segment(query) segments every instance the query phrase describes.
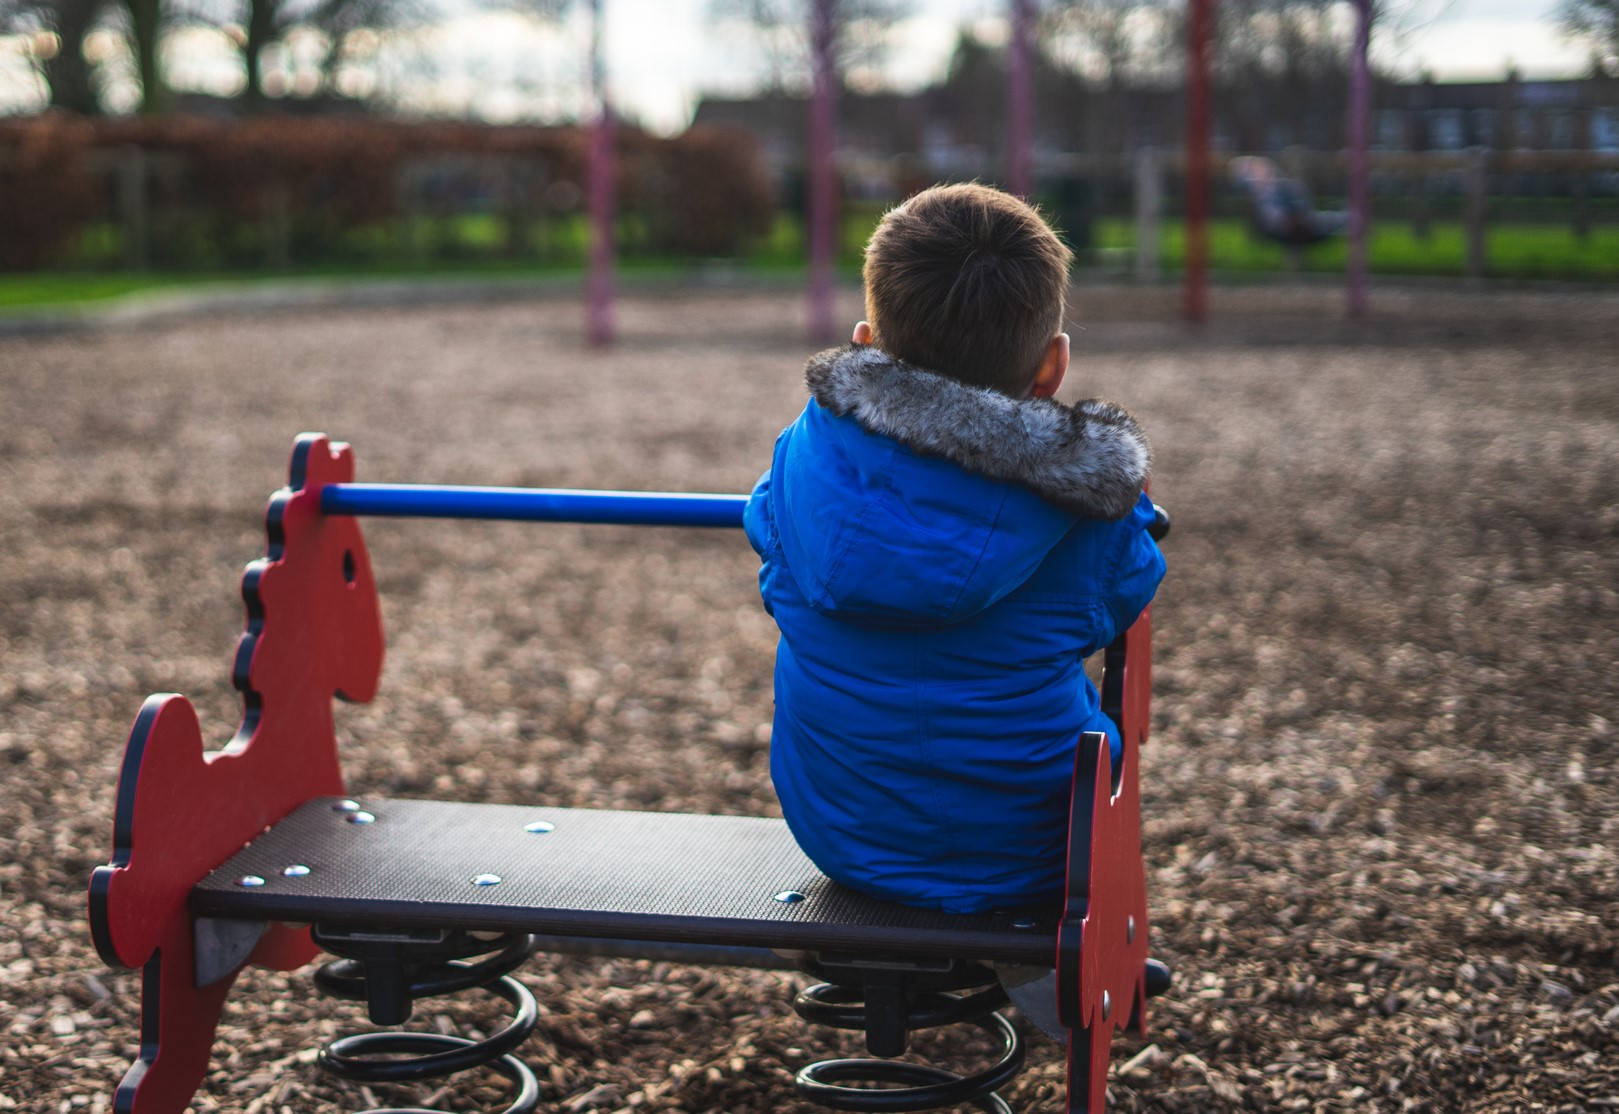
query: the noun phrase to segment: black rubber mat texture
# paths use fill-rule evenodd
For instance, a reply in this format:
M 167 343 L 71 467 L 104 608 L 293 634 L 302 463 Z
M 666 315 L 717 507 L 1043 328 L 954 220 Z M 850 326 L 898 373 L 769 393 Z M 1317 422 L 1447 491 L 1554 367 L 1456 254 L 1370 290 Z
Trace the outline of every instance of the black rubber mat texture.
M 370 927 L 437 927 L 938 958 L 990 959 L 1028 963 L 1053 963 L 1057 909 L 959 916 L 920 910 L 863 897 L 824 878 L 799 850 L 783 821 L 774 819 L 382 799 L 359 801 L 374 823 L 353 824 L 331 797 L 308 802 L 212 873 L 193 890 L 191 905 L 197 915 Z M 555 825 L 547 834 L 532 834 L 524 828 L 537 820 Z M 783 903 L 777 894 L 800 892 L 804 900 Z M 475 885 L 479 875 L 496 875 L 499 884 Z M 263 886 L 243 887 L 246 875 L 265 879 Z M 296 864 L 309 873 L 288 877 L 282 871 Z

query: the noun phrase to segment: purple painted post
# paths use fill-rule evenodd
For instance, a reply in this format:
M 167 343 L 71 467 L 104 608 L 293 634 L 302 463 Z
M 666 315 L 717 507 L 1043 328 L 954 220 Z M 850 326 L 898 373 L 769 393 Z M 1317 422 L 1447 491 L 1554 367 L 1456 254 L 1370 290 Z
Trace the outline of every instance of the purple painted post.
M 808 183 L 808 252 L 809 256 L 808 331 L 812 342 L 826 344 L 835 340 L 834 271 L 837 240 L 837 179 L 835 163 L 837 95 L 838 78 L 835 55 L 837 32 L 837 0 L 814 0 L 811 11 L 811 33 L 813 84 L 809 118 Z
M 1183 316 L 1188 323 L 1198 324 L 1205 320 L 1207 312 L 1208 223 L 1210 204 L 1209 150 L 1211 123 L 1210 67 L 1215 0 L 1190 0 L 1191 9 L 1188 30 L 1187 102 L 1184 181 L 1185 201 L 1185 259 L 1183 301 Z
M 1011 33 L 1008 72 L 1007 163 L 1007 185 L 1010 192 L 1026 199 L 1032 197 L 1032 124 L 1034 111 L 1032 29 L 1034 14 L 1034 0 L 1010 0 Z
M 1368 179 L 1368 142 L 1371 88 L 1368 57 L 1372 9 L 1371 0 L 1355 0 L 1357 20 L 1352 62 L 1348 130 L 1348 206 L 1349 210 L 1347 288 L 1348 314 L 1351 318 L 1364 318 L 1368 311 L 1368 245 L 1370 221 Z
M 588 343 L 595 347 L 608 347 L 614 342 L 615 247 L 614 238 L 614 120 L 607 88 L 604 49 L 604 0 L 590 0 L 591 20 L 590 63 L 592 107 L 596 113 L 589 139 L 589 190 L 588 207 L 591 229 L 591 243 L 586 289 Z

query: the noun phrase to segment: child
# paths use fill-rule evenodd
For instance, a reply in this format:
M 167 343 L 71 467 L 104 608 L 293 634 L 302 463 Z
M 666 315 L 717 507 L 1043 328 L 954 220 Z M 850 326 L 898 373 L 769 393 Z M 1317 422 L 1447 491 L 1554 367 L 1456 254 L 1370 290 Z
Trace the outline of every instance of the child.
M 780 630 L 771 772 L 786 820 L 803 850 L 829 877 L 854 889 L 903 904 L 966 913 L 1024 905 L 1061 895 L 1074 751 L 1081 731 L 1117 734 L 1081 664 L 1139 616 L 1164 574 L 1163 558 L 1146 531 L 1153 509 L 1142 491 L 1151 461 L 1135 419 L 1116 405 L 1093 400 L 1066 406 L 1053 400 L 1068 367 L 1069 337 L 1061 331 L 1070 254 L 1033 209 L 1008 194 L 974 184 L 927 189 L 886 215 L 868 245 L 864 269 L 867 315 L 848 346 L 811 357 L 806 373 L 812 400 L 782 435 L 744 513 L 748 537 L 762 558 L 761 593 Z

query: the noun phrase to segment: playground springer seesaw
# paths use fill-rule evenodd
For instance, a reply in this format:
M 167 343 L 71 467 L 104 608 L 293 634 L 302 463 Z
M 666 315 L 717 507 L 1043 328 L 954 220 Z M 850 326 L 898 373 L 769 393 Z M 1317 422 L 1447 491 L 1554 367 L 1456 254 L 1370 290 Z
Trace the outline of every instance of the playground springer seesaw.
M 323 992 L 364 1002 L 375 1025 L 404 1024 L 415 999 L 481 988 L 511 1003 L 513 1020 L 485 1040 L 398 1030 L 346 1036 L 323 1047 L 319 1063 L 337 1075 L 363 1082 L 423 1080 L 486 1065 L 512 1081 L 511 1113 L 538 1110 L 542 1092 L 533 1070 L 513 1053 L 539 1024 L 534 995 L 510 975 L 535 951 L 658 958 L 697 964 L 799 968 L 824 981 L 797 994 L 793 1007 L 808 1022 L 863 1032 L 868 1057 L 807 1064 L 794 1081 L 803 1097 L 839 1110 L 923 1110 L 963 1104 L 1009 1113 L 998 1092 L 1022 1069 L 1026 1052 L 990 963 L 1056 966 L 1058 1015 L 1068 1031 L 1068 1112 L 1104 1112 L 1111 1035 L 1123 1025 L 1145 1032 L 1148 997 L 1168 987 L 1169 970 L 1149 958 L 1137 760 L 1150 720 L 1151 627 L 1148 612 L 1104 651 L 1103 706 L 1120 726 L 1125 747 L 1117 770 L 1100 732 L 1077 738 L 1064 900 L 1050 906 L 960 916 L 890 904 L 846 890 L 817 872 L 779 819 L 347 797 L 338 761 L 332 700 L 370 701 L 379 685 L 384 643 L 377 589 L 357 518 L 372 515 L 739 528 L 746 495 L 354 484 L 353 450 L 318 433 L 296 439 L 289 485 L 272 495 L 267 512 L 268 551 L 242 577 L 247 620 L 231 673 L 245 704 L 242 724 L 224 749 L 207 753 L 194 706 L 177 693 L 149 696 L 132 727 L 117 788 L 112 859 L 91 876 L 88 916 L 98 953 L 111 965 L 143 969 L 140 1050 L 114 1096 L 120 1114 L 182 1114 L 202 1083 L 228 989 L 246 964 L 291 971 L 325 952 L 338 956 L 313 976 Z M 900 1059 L 912 1030 L 968 1022 L 990 1033 L 1000 1051 L 993 1064 L 969 1075 Z

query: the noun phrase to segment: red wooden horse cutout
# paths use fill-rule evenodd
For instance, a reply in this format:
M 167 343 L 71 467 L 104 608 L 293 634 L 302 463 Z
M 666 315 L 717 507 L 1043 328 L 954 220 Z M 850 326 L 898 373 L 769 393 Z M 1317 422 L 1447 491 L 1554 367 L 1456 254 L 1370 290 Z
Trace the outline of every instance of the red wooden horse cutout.
M 1138 752 L 1147 735 L 1150 716 L 1151 609 L 1147 609 L 1125 635 L 1121 710 L 1122 756 L 1116 778 L 1106 737 L 1098 732 L 1083 736 L 1076 761 L 1076 784 L 1090 785 L 1091 793 L 1076 790 L 1070 822 L 1067 894 L 1058 933 L 1057 977 L 1059 1016 L 1069 1031 L 1067 1104 L 1070 1114 L 1103 1114 L 1106 1108 L 1107 1074 L 1113 1030 L 1129 1023 L 1144 1034 L 1147 1018 L 1145 968 L 1148 957 L 1148 928 L 1141 840 Z
M 320 513 L 322 486 L 353 480 L 353 451 L 318 434 L 303 434 L 294 445 L 290 484 L 272 497 L 267 513 L 268 556 L 247 566 L 242 585 L 249 618 L 234 661 L 233 682 L 245 697 L 243 723 L 225 749 L 206 754 L 194 706 L 180 694 L 149 696 L 130 733 L 117 792 L 112 860 L 91 876 L 89 918 L 97 950 L 108 964 L 144 968 L 141 1049 L 114 1097 L 117 1114 L 182 1114 L 207 1072 L 216 1023 L 236 971 L 198 988 L 188 896 L 199 879 L 312 796 L 342 794 L 332 709 L 333 696 L 364 703 L 375 695 L 383 659 L 383 633 L 375 583 L 356 519 Z M 317 954 L 306 930 L 276 924 L 262 936 L 245 961 L 283 971 L 303 965 Z

